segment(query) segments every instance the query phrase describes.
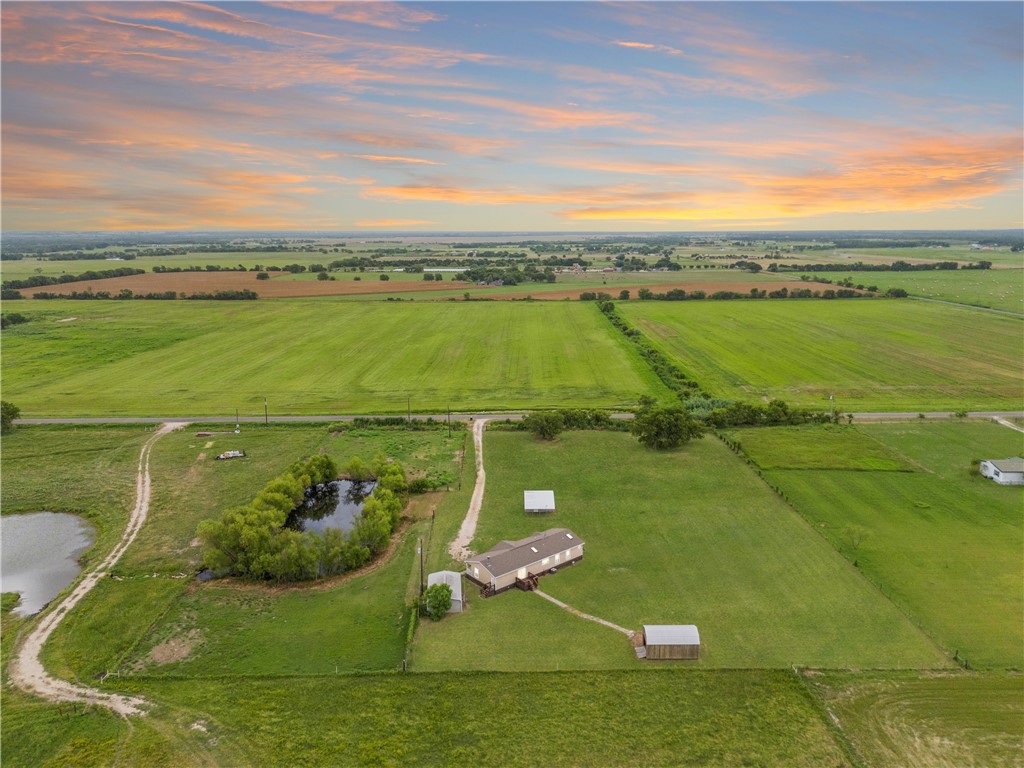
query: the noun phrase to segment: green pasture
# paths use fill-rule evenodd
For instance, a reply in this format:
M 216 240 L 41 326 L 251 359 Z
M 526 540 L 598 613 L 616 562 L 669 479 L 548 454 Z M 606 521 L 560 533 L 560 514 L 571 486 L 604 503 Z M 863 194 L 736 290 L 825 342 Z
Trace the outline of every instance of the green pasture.
M 877 673 L 829 672 L 807 676 L 808 685 L 837 718 L 843 733 L 864 765 L 874 768 L 904 768 L 908 766 L 984 766 L 988 768 L 1013 768 L 1020 765 L 1024 746 L 1024 680 L 1019 673 L 1006 675 L 950 673 L 921 676 L 911 673 Z
M 1024 326 L 1020 319 L 971 309 L 905 300 L 788 300 L 709 302 L 622 302 L 617 305 L 622 315 L 646 334 L 687 373 L 715 396 L 748 400 L 780 398 L 793 405 L 828 410 L 830 393 L 840 411 L 913 411 L 1019 409 L 1024 398 L 1019 351 L 1024 340 Z
M 0 485 L 0 511 L 5 515 L 46 511 L 79 514 L 95 525 L 97 536 L 94 546 L 82 556 L 83 563 L 90 564 L 101 561 L 121 536 L 134 500 L 138 457 L 143 443 L 152 435 L 145 426 L 128 426 L 78 427 L 71 426 L 17 427 L 3 437 L 3 481 Z
M 447 766 L 459 763 L 533 767 L 540 752 L 551 766 L 636 766 L 712 765 L 717 766 L 787 765 L 796 768 L 847 765 L 850 757 L 816 702 L 790 671 L 665 671 L 661 672 L 457 673 L 442 675 L 363 675 L 180 679 L 135 678 L 118 686 L 158 703 L 151 715 L 128 723 L 98 712 L 61 720 L 56 707 L 35 704 L 33 712 L 3 717 L 5 766 L 110 765 L 125 761 L 137 768 L 190 765 L 333 766 L 400 765 Z
M 484 435 L 488 482 L 473 549 L 482 552 L 502 539 L 516 539 L 550 527 L 568 526 L 586 542 L 584 561 L 541 579 L 541 589 L 580 610 L 636 631 L 644 624 L 695 623 L 701 631 L 702 659 L 694 666 L 725 667 L 853 666 L 862 667 L 940 667 L 950 664 L 932 643 L 755 475 L 753 471 L 714 437 L 666 453 L 650 452 L 625 433 L 571 432 L 548 444 L 522 433 L 492 432 Z M 591 667 L 647 667 L 653 662 L 638 662 L 623 634 L 563 612 L 534 594 L 505 593 L 483 601 L 470 589 L 470 610 L 434 625 L 422 624 L 412 650 L 415 670 L 490 669 L 556 669 L 578 653 L 569 644 L 562 648 L 556 640 L 570 634 Z M 554 489 L 558 512 L 542 518 L 523 514 L 523 489 Z
M 826 278 L 838 282 L 848 278 L 856 284 L 873 285 L 884 291 L 890 288 L 902 288 L 914 296 L 995 309 L 1024 314 L 1024 269 L 991 269 L 987 270 L 944 270 L 913 272 L 858 272 L 821 274 Z
M 793 504 L 832 544 L 942 646 L 950 657 L 957 653 L 972 668 L 1020 668 L 1024 643 L 1024 524 L 1021 513 L 1023 497 L 1021 487 L 1005 487 L 968 473 L 973 459 L 1021 455 L 1022 435 L 997 424 L 976 422 L 938 422 L 930 421 L 860 425 L 842 430 L 851 443 L 835 453 L 854 453 L 874 440 L 914 464 L 915 472 L 783 468 L 802 466 L 807 444 L 817 441 L 826 432 L 821 426 L 782 430 L 773 445 L 765 476 L 791 499 Z M 744 445 L 758 445 L 759 430 L 738 430 L 732 435 Z M 755 448 L 754 457 L 765 452 Z
M 834 254 L 827 251 L 819 252 L 823 254 L 830 254 L 855 261 L 891 263 L 898 260 L 911 260 L 977 262 L 983 260 L 989 261 L 996 265 L 1003 265 L 1019 267 L 1024 266 L 1024 253 L 1011 251 L 1009 246 L 1002 246 L 977 250 L 971 249 L 969 243 L 956 243 L 947 248 L 914 247 L 906 248 L 867 248 L 843 249 Z M 804 255 L 808 260 L 821 262 L 838 260 L 833 258 L 815 258 L 816 252 Z
M 729 433 L 740 445 L 742 451 L 762 469 L 866 470 L 908 472 L 917 469 L 915 464 L 898 452 L 854 426 L 829 424 L 810 426 L 787 426 L 741 430 Z
M 611 332 L 595 307 L 578 303 L 497 304 L 481 303 L 408 304 L 283 301 L 267 302 L 48 302 L 32 312 L 33 321 L 4 331 L 4 397 L 20 406 L 23 416 L 209 415 L 230 414 L 263 415 L 265 398 L 272 414 L 311 414 L 424 411 L 504 409 L 562 406 L 629 407 L 643 394 L 666 396 L 667 391 L 624 338 Z
M 191 674 L 247 673 L 254 669 L 281 674 L 296 671 L 291 665 L 299 663 L 302 671 L 326 671 L 325 656 L 312 650 L 333 642 L 329 669 L 393 669 L 401 660 L 408 606 L 414 597 L 408 590 L 416 536 L 430 532 L 425 523 L 412 526 L 393 558 L 375 572 L 336 589 L 268 590 L 193 583 L 202 555 L 194 534 L 200 520 L 219 516 L 224 509 L 249 501 L 257 490 L 294 460 L 323 451 L 344 465 L 356 454 L 368 463 L 380 453 L 402 460 L 410 476 L 445 472 L 458 488 L 459 464 L 457 457 L 466 439 L 466 431 L 457 431 L 448 439 L 447 431 L 351 430 L 331 433 L 324 425 L 245 425 L 241 434 L 221 433 L 197 438 L 195 426 L 166 435 L 155 445 L 151 460 L 153 495 L 148 521 L 114 573 L 83 600 L 82 607 L 62 623 L 47 646 L 47 663 L 67 676 L 86 680 L 105 671 L 132 671 L 153 666 L 150 651 L 161 642 L 195 647 L 182 662 Z M 420 518 L 450 502 L 443 492 L 414 497 L 407 514 Z M 244 460 L 214 461 L 217 452 L 240 448 L 248 453 Z M 46 428 L 31 427 L 18 432 L 46 432 Z

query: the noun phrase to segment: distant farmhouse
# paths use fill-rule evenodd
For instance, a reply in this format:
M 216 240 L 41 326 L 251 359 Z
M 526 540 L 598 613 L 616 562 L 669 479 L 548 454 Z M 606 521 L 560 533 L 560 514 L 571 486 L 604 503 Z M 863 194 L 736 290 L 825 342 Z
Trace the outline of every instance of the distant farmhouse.
M 441 571 L 428 574 L 427 583 L 428 587 L 440 584 L 447 584 L 451 589 L 451 606 L 446 613 L 461 613 L 464 607 L 461 574 L 453 571 Z
M 528 490 L 524 492 L 524 508 L 526 513 L 547 513 L 555 511 L 555 505 L 554 492 L 550 490 Z
M 538 577 L 561 567 L 575 563 L 582 559 L 584 542 L 567 528 L 553 528 L 517 541 L 501 541 L 491 549 L 466 561 L 466 575 L 468 579 L 482 588 L 485 597 L 516 587 L 526 590 L 536 589 Z
M 985 460 L 980 463 L 980 472 L 984 477 L 989 478 L 1002 485 L 1024 485 L 1024 458 L 1017 457 L 1000 460 Z

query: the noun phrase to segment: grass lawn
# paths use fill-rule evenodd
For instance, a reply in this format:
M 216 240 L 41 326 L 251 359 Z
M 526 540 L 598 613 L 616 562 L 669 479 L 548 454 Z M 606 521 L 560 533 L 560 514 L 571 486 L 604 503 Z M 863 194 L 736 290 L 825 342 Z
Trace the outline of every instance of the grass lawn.
M 741 449 L 763 469 L 832 469 L 910 472 L 916 468 L 913 463 L 897 451 L 855 427 L 835 425 L 800 426 L 742 430 L 731 434 L 738 439 L 742 435 Z
M 40 302 L 33 321 L 4 331 L 4 397 L 20 406 L 24 417 L 54 415 L 188 415 L 241 413 L 261 416 L 265 397 L 272 413 L 350 413 L 424 411 L 506 409 L 573 405 L 619 407 L 633 405 L 641 394 L 668 396 L 665 388 L 622 337 L 613 333 L 595 307 L 576 302 L 530 303 L 365 303 L 283 300 L 259 302 Z
M 1019 674 L 973 674 L 955 673 L 920 676 L 910 673 L 852 673 L 831 672 L 809 678 L 809 685 L 840 721 L 843 734 L 848 738 L 862 761 L 873 768 L 903 768 L 907 766 L 931 766 L 1005 768 L 1019 766 L 1024 749 L 1024 678 Z
M 836 407 L 843 411 L 913 411 L 1019 409 L 1024 399 L 1019 351 L 1024 340 L 1024 325 L 1020 319 L 969 309 L 909 300 L 772 300 L 715 302 L 622 302 L 617 305 L 624 317 L 642 330 L 701 385 L 716 396 L 749 400 L 780 398 L 794 405 L 828 409 L 828 395 L 834 393 Z
M 523 433 L 491 432 L 485 435 L 487 486 L 474 548 L 482 552 L 501 539 L 517 539 L 548 527 L 566 526 L 586 541 L 584 561 L 543 579 L 540 588 L 578 609 L 635 630 L 645 623 L 695 623 L 700 628 L 703 646 L 700 666 L 723 667 L 855 666 L 860 667 L 939 667 L 949 664 L 931 642 L 717 439 L 708 438 L 667 453 L 649 452 L 624 433 L 568 432 L 552 443 L 542 443 Z M 421 625 L 413 650 L 416 669 L 489 668 L 553 669 L 573 655 L 577 638 L 589 648 L 587 666 L 638 666 L 623 634 L 566 614 L 533 595 L 506 593 L 482 602 L 472 590 L 470 610 L 434 625 Z M 522 510 L 522 490 L 529 488 L 554 488 L 558 512 L 545 518 L 527 517 Z M 569 618 L 572 643 L 551 642 L 538 628 L 557 630 Z
M 1024 526 L 1021 513 L 1022 488 L 1001 486 L 967 472 L 973 458 L 1021 455 L 1022 434 L 991 423 L 927 422 L 859 425 L 842 431 L 852 439 L 848 451 L 869 437 L 915 462 L 918 472 L 770 469 L 765 474 L 824 535 L 952 655 L 956 650 L 973 668 L 1020 668 L 1024 643 Z M 816 439 L 811 428 L 781 431 L 781 435 L 792 438 L 792 452 L 798 465 L 808 443 Z M 773 466 L 786 466 L 785 439 L 774 440 Z M 756 430 L 741 430 L 734 433 L 743 445 L 757 443 Z M 850 534 L 859 531 L 863 540 L 857 545 Z

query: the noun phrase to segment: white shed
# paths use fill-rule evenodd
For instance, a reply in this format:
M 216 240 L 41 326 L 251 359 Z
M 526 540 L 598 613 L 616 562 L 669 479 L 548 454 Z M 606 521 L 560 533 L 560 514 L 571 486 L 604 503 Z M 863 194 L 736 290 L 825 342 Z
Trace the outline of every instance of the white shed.
M 451 589 L 451 606 L 447 613 L 457 613 L 462 612 L 464 607 L 461 574 L 457 572 L 449 571 L 441 571 L 428 574 L 427 583 L 428 587 L 438 584 L 447 584 Z
M 524 493 L 524 508 L 527 513 L 547 513 L 555 511 L 555 505 L 554 492 L 551 490 L 526 490 Z
M 983 476 L 1003 485 L 1024 485 L 1024 458 L 1017 457 L 1000 460 L 985 460 L 980 463 L 980 471 Z

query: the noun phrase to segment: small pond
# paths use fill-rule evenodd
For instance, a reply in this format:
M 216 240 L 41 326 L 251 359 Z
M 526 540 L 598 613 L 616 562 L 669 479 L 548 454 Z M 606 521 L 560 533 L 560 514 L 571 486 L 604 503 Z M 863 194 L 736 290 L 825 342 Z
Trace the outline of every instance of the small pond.
M 95 542 L 95 532 L 91 525 L 81 517 L 63 513 L 40 512 L 0 517 L 0 574 L 3 592 L 20 592 L 21 601 L 13 612 L 20 616 L 27 616 L 39 611 L 75 579 L 81 570 L 77 560 Z
M 301 508 L 290 513 L 285 526 L 294 530 L 321 533 L 329 528 L 339 529 L 346 532 L 352 529 L 355 520 L 362 512 L 364 501 L 373 491 L 375 483 L 371 481 L 359 482 L 344 480 L 336 480 L 307 490 L 305 503 Z

